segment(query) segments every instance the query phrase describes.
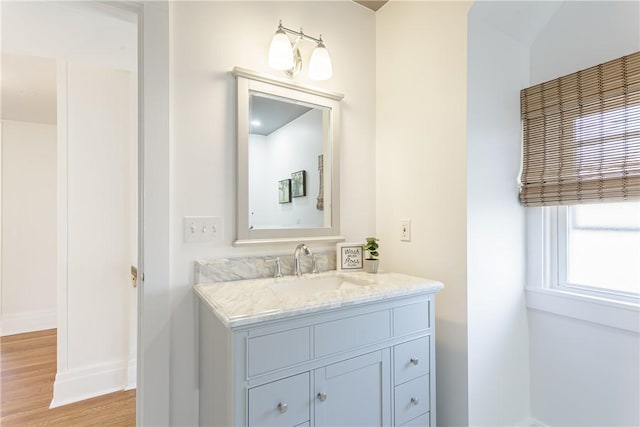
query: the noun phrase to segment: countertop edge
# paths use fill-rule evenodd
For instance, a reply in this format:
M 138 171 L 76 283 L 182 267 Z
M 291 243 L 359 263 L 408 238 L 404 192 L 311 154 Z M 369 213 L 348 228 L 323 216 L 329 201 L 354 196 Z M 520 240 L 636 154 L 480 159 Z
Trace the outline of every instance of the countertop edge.
M 402 289 L 379 294 L 373 294 L 369 296 L 362 296 L 352 299 L 326 302 L 313 306 L 307 306 L 275 311 L 264 312 L 231 319 L 224 315 L 224 310 L 216 306 L 215 302 L 206 297 L 202 290 L 206 286 L 214 285 L 217 283 L 204 283 L 194 285 L 193 291 L 206 306 L 222 323 L 226 327 L 230 329 L 241 328 L 253 326 L 266 322 L 276 321 L 292 317 L 317 314 L 322 312 L 360 305 L 397 299 L 423 294 L 435 294 L 445 287 L 441 282 L 429 279 L 419 278 L 414 276 L 414 278 L 424 282 L 425 287 L 414 287 L 407 289 Z

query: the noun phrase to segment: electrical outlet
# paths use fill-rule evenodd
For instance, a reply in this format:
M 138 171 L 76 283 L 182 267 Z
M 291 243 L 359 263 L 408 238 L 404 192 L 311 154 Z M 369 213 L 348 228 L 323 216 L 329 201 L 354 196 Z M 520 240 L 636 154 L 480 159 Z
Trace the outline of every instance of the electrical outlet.
M 221 217 L 184 217 L 184 243 L 193 243 L 219 241 L 222 238 Z
M 411 220 L 407 219 L 405 220 L 401 220 L 400 223 L 400 240 L 403 241 L 407 241 L 407 242 L 411 241 Z

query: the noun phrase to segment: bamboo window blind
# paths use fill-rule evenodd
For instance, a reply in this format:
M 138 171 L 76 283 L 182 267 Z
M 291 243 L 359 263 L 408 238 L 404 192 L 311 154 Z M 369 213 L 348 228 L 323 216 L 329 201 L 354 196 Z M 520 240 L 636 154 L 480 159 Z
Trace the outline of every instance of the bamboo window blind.
M 526 206 L 557 205 L 640 199 L 640 51 L 636 53 L 531 87 L 521 91 L 521 116 L 523 124 L 523 161 L 520 182 L 520 202 Z

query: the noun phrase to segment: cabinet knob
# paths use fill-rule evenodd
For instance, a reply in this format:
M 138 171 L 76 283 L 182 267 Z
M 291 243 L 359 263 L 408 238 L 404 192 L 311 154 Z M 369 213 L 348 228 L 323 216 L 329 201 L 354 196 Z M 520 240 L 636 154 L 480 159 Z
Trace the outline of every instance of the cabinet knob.
M 417 406 L 419 403 L 419 399 L 415 397 L 412 397 L 410 401 L 411 404 Z
M 317 395 L 317 397 L 319 400 L 324 402 L 327 398 L 327 397 L 326 393 L 320 392 Z
M 279 412 L 283 414 L 287 412 L 288 408 L 288 406 L 286 403 L 280 402 L 277 407 L 279 411 Z
M 419 361 L 419 359 L 417 358 L 411 358 L 410 361 L 410 363 L 414 365 L 418 365 Z

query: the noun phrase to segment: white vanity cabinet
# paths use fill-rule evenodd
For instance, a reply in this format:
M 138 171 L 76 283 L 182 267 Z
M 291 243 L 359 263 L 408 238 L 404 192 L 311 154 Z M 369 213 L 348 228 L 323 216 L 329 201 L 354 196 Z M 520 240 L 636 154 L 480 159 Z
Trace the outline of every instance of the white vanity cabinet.
M 245 319 L 239 326 L 229 325 L 217 316 L 215 308 L 201 299 L 199 332 L 200 344 L 200 424 L 222 426 L 393 426 L 427 426 L 435 424 L 435 379 L 434 292 L 415 292 L 410 295 L 359 303 L 256 322 Z

